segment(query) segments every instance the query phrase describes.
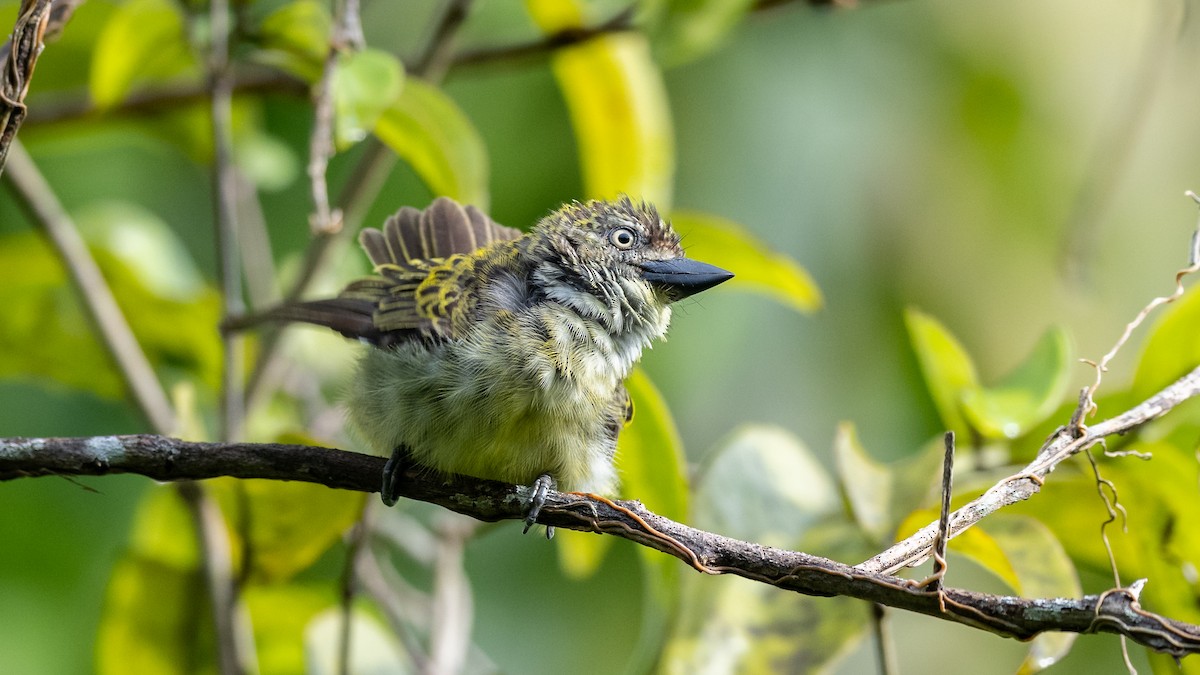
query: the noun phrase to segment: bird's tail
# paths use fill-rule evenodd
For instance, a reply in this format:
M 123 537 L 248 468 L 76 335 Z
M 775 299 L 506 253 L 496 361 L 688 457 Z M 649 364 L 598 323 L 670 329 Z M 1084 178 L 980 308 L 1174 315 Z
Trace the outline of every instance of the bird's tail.
M 229 317 L 222 322 L 221 329 L 224 333 L 238 332 L 255 328 L 263 324 L 301 322 L 327 327 L 351 338 L 371 340 L 378 337 L 379 332 L 373 321 L 375 304 L 364 300 L 340 297 L 328 299 L 284 304 L 259 312 Z

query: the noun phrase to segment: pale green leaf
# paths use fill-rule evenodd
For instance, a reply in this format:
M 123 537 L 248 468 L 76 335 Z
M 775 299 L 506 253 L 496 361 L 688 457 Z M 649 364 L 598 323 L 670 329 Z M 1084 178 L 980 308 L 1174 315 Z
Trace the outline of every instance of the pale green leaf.
M 958 340 L 936 319 L 913 308 L 905 309 L 905 323 L 927 387 L 943 422 L 947 427 L 961 434 L 969 429 L 960 407 L 962 395 L 969 390 L 978 388 L 979 382 L 973 362 Z
M 399 675 L 410 672 L 407 667 L 411 660 L 395 635 L 380 623 L 378 619 L 364 611 L 354 607 L 351 613 L 351 640 L 348 657 L 348 668 L 343 671 L 339 666 L 339 649 L 343 617 L 341 609 L 331 608 L 316 616 L 310 623 L 305 633 L 306 673 L 313 675 L 334 675 L 347 672 L 357 675 Z
M 394 55 L 375 49 L 364 49 L 339 55 L 334 73 L 333 94 L 335 114 L 335 143 L 338 149 L 344 149 L 364 139 L 375 126 L 383 112 L 394 104 L 401 92 L 404 79 L 403 67 Z
M 676 520 L 686 520 L 688 513 L 688 491 L 682 442 L 672 416 L 661 394 L 640 368 L 634 370 L 625 383 L 633 403 L 634 419 L 620 434 L 617 449 L 616 464 L 621 480 L 623 497 L 640 500 L 649 509 L 662 516 Z
M 800 312 L 808 313 L 818 309 L 823 304 L 820 290 L 807 272 L 788 256 L 774 251 L 736 223 L 719 217 L 695 212 L 684 211 L 672 214 L 673 226 L 681 235 L 689 256 L 725 269 L 736 274 L 728 285 L 762 293 Z
M 929 502 L 941 481 L 944 446 L 941 438 L 927 444 L 919 451 L 902 459 L 886 464 L 879 462 L 862 447 L 852 423 L 844 422 L 839 426 L 834 442 L 835 461 L 841 486 L 852 516 L 869 538 L 876 543 L 884 543 L 891 540 L 899 525 L 899 517 Z
M 184 20 L 179 6 L 167 0 L 130 0 L 119 5 L 111 14 L 96 41 L 92 57 L 89 84 L 91 99 L 98 109 L 106 109 L 120 103 L 138 81 L 161 79 L 197 67 L 196 60 L 188 48 L 184 30 Z
M 1042 337 L 1022 364 L 995 386 L 971 388 L 963 392 L 962 401 L 963 410 L 972 427 L 989 439 L 1016 438 L 1047 418 L 1060 404 L 1068 383 L 1071 361 L 1068 335 L 1059 327 L 1052 327 Z
M 220 361 L 219 337 L 213 329 L 220 315 L 217 294 L 208 287 L 195 287 L 194 267 L 174 244 L 174 234 L 160 221 L 141 210 L 113 205 L 79 214 L 85 237 L 96 242 L 92 251 L 142 347 L 155 367 L 181 370 L 205 384 L 214 385 L 219 381 Z M 0 322 L 0 376 L 44 378 L 113 399 L 124 395 L 125 385 L 97 337 L 59 261 L 42 239 L 27 231 L 0 236 L 0 264 L 9 276 L 7 284 L 0 284 L 0 305 L 5 307 L 5 321 Z M 121 213 L 129 217 L 110 228 L 103 226 L 109 218 Z M 135 263 L 126 261 L 147 251 L 152 255 Z
M 360 517 L 366 494 L 347 492 L 309 483 L 260 480 L 232 480 L 218 479 L 209 482 L 210 489 L 221 504 L 242 549 L 251 552 L 252 578 L 270 583 L 284 581 L 307 568 L 340 539 Z M 306 439 L 292 438 L 287 442 L 298 442 Z
M 1074 566 L 1063 547 L 1048 528 L 1036 519 L 1008 514 L 995 514 L 981 525 L 984 531 L 994 539 L 1017 574 L 1019 586 L 1014 589 L 1025 598 L 1078 597 L 1082 595 L 1082 588 Z M 1028 655 L 1019 669 L 1019 673 L 1034 673 L 1054 665 L 1068 653 L 1076 637 L 1073 633 L 1055 633 L 1043 633 L 1032 641 Z
M 612 537 L 598 535 L 594 533 L 560 529 L 556 531 L 555 540 L 560 568 L 567 577 L 574 579 L 587 579 L 596 573 L 613 542 Z
M 812 672 L 833 662 L 854 644 L 867 626 L 864 605 L 848 598 L 817 599 L 778 591 L 769 586 L 733 578 L 703 578 L 692 574 L 684 579 L 682 596 L 673 627 L 659 660 L 659 672 L 670 674 Z M 859 541 L 857 529 L 843 521 L 832 523 L 839 515 L 839 496 L 829 474 L 807 448 L 787 431 L 773 427 L 752 425 L 739 429 L 713 451 L 700 471 L 693 500 L 696 526 L 731 536 L 784 548 L 810 551 L 817 549 L 841 559 L 865 558 L 865 547 L 848 550 L 847 542 Z M 841 548 L 835 552 L 824 547 L 831 541 Z
M 888 510 L 892 500 L 892 477 L 887 468 L 866 453 L 859 440 L 854 425 L 843 423 L 839 426 L 834 442 L 834 454 L 841 485 L 854 519 L 873 540 L 882 541 L 890 534 L 891 516 Z
M 737 430 L 708 456 L 695 486 L 695 526 L 742 540 L 782 547 L 793 545 L 810 524 L 839 507 L 839 499 L 835 485 L 822 465 L 799 440 L 782 428 L 749 424 Z
M 375 135 L 399 156 L 409 163 L 431 191 L 486 210 L 488 203 L 488 162 L 486 148 L 477 130 L 452 100 L 436 87 L 411 78 L 404 85 L 400 95 L 379 118 L 375 127 Z
M 147 491 L 135 513 L 129 551 L 124 554 L 113 569 L 107 587 L 96 643 L 96 672 L 102 675 L 133 673 L 191 673 L 204 670 L 196 655 L 212 653 L 209 609 L 191 517 L 174 487 L 159 486 Z
M 1132 395 L 1139 400 L 1147 398 L 1190 371 L 1200 365 L 1200 315 L 1200 288 L 1193 287 L 1178 300 L 1153 324 L 1138 362 L 1132 385 Z
M 316 0 L 293 0 L 283 5 L 263 19 L 258 30 L 257 37 L 262 49 L 254 55 L 257 60 L 283 69 L 310 83 L 318 82 L 329 50 L 332 21 L 327 5 Z
M 242 598 L 250 614 L 259 669 L 264 674 L 285 675 L 290 674 L 303 675 L 306 671 L 305 634 L 314 618 L 323 611 L 339 606 L 339 595 L 333 582 L 319 584 L 249 585 L 244 590 Z
M 677 65 L 699 58 L 719 45 L 734 26 L 738 24 L 755 3 L 751 0 L 659 0 L 651 3 L 645 12 L 650 29 L 655 52 L 662 55 L 668 65 Z
M 183 569 L 165 562 L 130 553 L 122 557 L 114 567 L 107 588 L 96 641 L 95 672 L 99 675 L 125 675 L 129 673 L 152 673 L 164 675 L 189 675 L 199 672 L 215 672 L 215 663 L 205 657 L 215 653 L 208 599 L 204 591 L 204 580 L 198 567 Z

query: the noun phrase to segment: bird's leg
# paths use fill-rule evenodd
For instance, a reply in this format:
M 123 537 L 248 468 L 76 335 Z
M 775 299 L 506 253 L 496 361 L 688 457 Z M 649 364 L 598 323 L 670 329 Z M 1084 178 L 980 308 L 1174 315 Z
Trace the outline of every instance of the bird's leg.
M 381 499 L 386 506 L 391 507 L 398 501 L 398 489 L 404 474 L 414 463 L 409 448 L 404 445 L 397 445 L 394 449 L 391 457 L 385 464 L 382 475 Z
M 549 492 L 556 488 L 556 482 L 550 475 L 545 473 L 538 476 L 531 486 L 530 506 L 525 518 L 525 526 L 522 533 L 526 533 L 534 524 L 544 505 Z M 546 536 L 548 540 L 553 537 L 554 529 L 551 525 L 546 527 Z

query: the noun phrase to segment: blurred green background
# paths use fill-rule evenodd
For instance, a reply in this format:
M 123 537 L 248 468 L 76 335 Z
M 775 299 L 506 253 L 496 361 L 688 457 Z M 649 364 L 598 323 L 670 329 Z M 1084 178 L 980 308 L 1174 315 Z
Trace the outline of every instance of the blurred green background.
M 760 295 L 719 288 L 677 308 L 669 342 L 649 351 L 642 362 L 671 407 L 690 461 L 700 463 L 718 443 L 745 422 L 769 423 L 791 431 L 831 468 L 831 445 L 839 422 L 854 421 L 864 446 L 884 461 L 907 456 L 942 430 L 904 331 L 903 310 L 915 306 L 937 317 L 961 339 L 988 383 L 1012 369 L 1051 323 L 1065 326 L 1080 357 L 1099 358 L 1148 299 L 1171 291 L 1171 274 L 1183 265 L 1196 211 L 1183 190 L 1200 188 L 1200 92 L 1194 72 L 1200 38 L 1190 3 L 891 0 L 845 10 L 816 9 L 797 3 L 750 13 L 714 50 L 664 71 L 677 145 L 674 206 L 733 219 L 810 271 L 826 298 L 821 312 L 803 317 Z M 91 116 L 64 122 L 39 121 L 40 113 L 84 96 L 93 42 L 116 3 L 87 2 L 40 60 L 20 137 L 70 212 L 85 224 L 117 209 L 169 225 L 209 285 L 216 277 L 208 170 L 191 156 L 183 116 Z M 117 477 L 78 481 L 48 478 L 0 483 L 0 670 L 11 673 L 89 672 L 108 574 L 127 542 L 133 510 L 149 480 Z M 558 571 L 555 548 L 505 524 L 472 541 L 466 562 L 477 611 L 473 637 L 501 672 L 621 672 L 631 661 L 644 589 L 633 545 L 616 541 L 596 578 L 570 581 Z M 545 57 L 451 69 L 444 88 L 481 132 L 490 160 L 491 214 L 501 223 L 525 227 L 559 203 L 582 196 L 579 159 L 567 111 Z M 273 153 L 259 185 L 265 221 L 285 273 L 307 241 L 310 203 L 303 170 L 312 110 L 305 99 L 278 93 L 253 109 Z M 145 432 L 136 410 L 118 399 L 99 397 L 10 367 L 0 382 L 0 436 L 61 436 Z M 966 667 L 977 673 L 1012 673 L 1026 654 L 1022 644 L 929 619 L 899 614 L 894 620 L 903 672 Z M 371 3 L 363 8 L 368 45 L 409 58 L 419 49 L 438 3 Z M 537 35 L 519 3 L 482 0 L 463 29 L 461 49 L 518 42 Z M 402 204 L 426 204 L 432 196 L 415 173 L 401 162 L 364 221 L 374 225 Z M 1124 672 L 1115 637 L 1084 637 L 1055 672 Z M 0 199 L 0 236 L 29 231 L 33 227 L 7 192 Z M 999 584 L 966 562 L 952 571 L 952 585 L 1004 592 Z M 835 669 L 859 673 L 874 668 L 870 642 L 864 640 Z M 329 292 L 361 269 L 356 251 L 345 250 L 346 263 L 322 283 Z M 336 156 L 329 172 L 335 188 L 344 182 L 361 148 Z M 355 346 L 312 336 L 336 355 L 332 372 L 351 363 Z M 1109 383 L 1127 383 L 1135 360 L 1133 348 L 1114 363 Z M 1072 368 L 1070 392 L 1092 379 L 1090 368 Z M 17 2 L 0 2 L 0 25 L 11 25 Z M 1095 592 L 1111 581 L 1084 574 L 1084 590 Z M 620 3 L 596 3 L 595 16 L 607 17 Z

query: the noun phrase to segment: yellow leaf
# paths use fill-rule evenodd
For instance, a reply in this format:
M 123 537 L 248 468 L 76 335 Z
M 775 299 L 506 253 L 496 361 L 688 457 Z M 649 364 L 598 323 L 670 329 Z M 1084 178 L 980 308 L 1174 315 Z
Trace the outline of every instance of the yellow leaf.
M 821 292 L 807 272 L 790 257 L 771 250 L 749 232 L 733 221 L 707 214 L 685 211 L 672 214 L 673 225 L 683 238 L 683 242 L 689 256 L 721 267 L 736 274 L 729 284 L 767 295 L 798 311 L 805 313 L 814 311 L 822 305 Z
M 652 61 L 649 46 L 644 36 L 633 32 L 607 35 L 555 51 L 552 61 L 553 70 L 569 110 L 579 149 L 586 197 L 610 199 L 622 193 L 654 203 L 666 212 L 671 204 L 674 170 L 674 140 L 666 91 L 658 68 Z

